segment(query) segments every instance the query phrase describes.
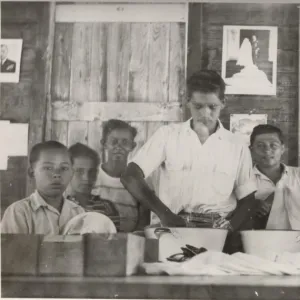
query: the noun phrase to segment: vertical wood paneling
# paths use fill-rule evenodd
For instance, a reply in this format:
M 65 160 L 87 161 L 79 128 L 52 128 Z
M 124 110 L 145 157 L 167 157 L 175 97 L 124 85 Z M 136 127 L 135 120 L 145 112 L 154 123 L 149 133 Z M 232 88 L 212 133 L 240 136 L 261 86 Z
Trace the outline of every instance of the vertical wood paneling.
M 92 26 L 92 41 L 91 64 L 91 68 L 90 87 L 88 100 L 98 102 L 102 101 L 106 101 L 107 80 L 106 75 L 107 77 L 106 69 L 107 69 L 106 57 L 107 33 L 107 24 L 103 23 L 94 23 Z
M 182 103 L 185 92 L 184 93 L 185 87 L 185 41 L 185 23 L 172 23 L 170 26 L 170 44 L 169 67 L 169 72 L 168 76 L 169 82 L 169 87 L 168 89 L 169 93 L 168 97 L 168 101 L 173 102 L 178 102 Z
M 118 61 L 119 63 L 118 81 L 117 92 L 118 92 L 116 101 L 122 102 L 126 102 L 128 101 L 129 89 L 129 66 L 131 54 L 131 45 L 130 41 L 131 33 L 131 28 L 130 23 L 121 23 L 120 34 L 120 44 Z
M 72 56 L 71 78 L 70 91 L 70 97 L 71 101 L 82 102 L 89 101 L 91 78 L 91 65 L 92 31 L 93 25 L 88 23 L 75 23 L 73 31 Z
M 300 120 L 300 83 L 299 85 L 300 79 L 300 57 L 299 59 L 300 53 L 300 4 L 298 7 L 298 14 L 299 18 L 298 25 L 299 23 L 298 30 L 298 54 L 299 52 L 298 61 L 298 103 L 297 101 L 298 107 L 298 129 L 297 127 L 298 133 L 297 135 L 298 139 L 298 158 L 297 163 L 298 161 L 298 167 L 300 167 Z
M 148 40 L 149 32 L 149 28 L 150 24 L 146 23 L 131 23 L 131 56 L 129 70 L 129 101 L 134 102 L 146 102 L 148 99 L 148 73 L 149 63 L 148 56 L 149 38 Z
M 154 102 L 158 101 L 163 102 L 167 102 L 168 98 L 168 86 L 169 60 L 170 32 L 170 23 L 151 23 L 150 27 L 149 56 L 149 75 L 148 98 L 150 102 Z
M 52 121 L 52 137 L 51 135 L 52 140 L 54 140 L 58 141 L 67 146 L 68 144 L 68 122 L 66 121 Z
M 88 123 L 83 121 L 73 121 L 68 123 L 68 146 L 70 146 L 78 142 L 85 144 L 87 144 L 88 130 Z
M 168 77 L 172 75 L 169 74 L 170 52 L 170 23 L 153 23 L 150 25 L 149 44 L 149 76 L 148 99 L 149 102 L 168 102 L 169 82 Z M 147 122 L 147 139 L 164 123 L 161 122 Z
M 118 65 L 119 47 L 120 39 L 119 41 L 120 33 L 120 23 L 112 23 L 108 25 L 107 38 L 107 58 L 106 56 L 107 62 L 107 102 L 115 102 L 117 98 L 118 74 Z
M 130 51 L 130 24 L 126 23 L 111 23 L 108 25 L 107 48 L 107 101 L 112 102 L 116 102 L 121 101 L 125 102 L 128 101 L 129 73 Z
M 134 102 L 148 102 L 148 89 L 149 67 L 149 24 L 133 23 L 131 25 L 131 56 L 129 70 L 129 101 Z M 135 141 L 138 145 L 136 147 L 130 155 L 130 157 L 133 157 L 146 141 L 147 131 L 147 122 L 131 122 L 132 126 L 136 127 L 138 132 Z
M 101 121 L 94 121 L 88 123 L 88 146 L 92 148 L 97 151 L 100 156 L 103 156 L 101 155 L 102 149 L 101 145 L 102 133 L 102 129 L 103 129 Z
M 53 58 L 51 90 L 52 98 L 55 100 L 65 101 L 69 101 L 70 91 L 70 83 L 71 61 L 72 53 L 73 31 L 73 24 L 69 23 L 56 23 L 55 34 L 54 47 Z

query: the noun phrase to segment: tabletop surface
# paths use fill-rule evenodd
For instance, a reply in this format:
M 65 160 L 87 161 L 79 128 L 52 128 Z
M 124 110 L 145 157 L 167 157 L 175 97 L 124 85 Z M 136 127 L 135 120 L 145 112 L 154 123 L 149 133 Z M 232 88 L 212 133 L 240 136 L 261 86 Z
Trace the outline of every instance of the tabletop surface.
M 300 300 L 300 276 L 143 276 L 121 277 L 60 277 L 2 276 L 2 297 L 31 297 L 48 298 L 52 297 L 57 298 L 106 298 L 169 299 L 203 299 L 224 300 L 228 299 L 241 300 L 247 299 L 284 300 Z

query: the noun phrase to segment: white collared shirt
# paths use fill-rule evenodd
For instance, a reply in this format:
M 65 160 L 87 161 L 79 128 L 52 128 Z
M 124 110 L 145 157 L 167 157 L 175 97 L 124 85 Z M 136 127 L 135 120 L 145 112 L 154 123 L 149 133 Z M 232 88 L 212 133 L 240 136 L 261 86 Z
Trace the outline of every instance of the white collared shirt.
M 256 166 L 254 168 L 254 173 L 256 178 L 258 189 L 256 193 L 256 198 L 260 200 L 265 200 L 271 193 L 275 192 L 273 204 L 270 213 L 266 229 L 289 230 L 287 229 L 300 230 L 300 168 L 288 166 L 282 164 L 284 168 L 281 179 L 277 183 L 276 185 L 265 175 L 258 170 Z
M 51 234 L 58 235 L 61 233 L 68 221 L 77 215 L 86 212 L 83 208 L 70 200 L 64 199 L 61 213 L 52 206 L 46 203 L 37 191 L 32 194 L 26 198 L 15 202 L 6 209 L 1 222 L 1 233 L 22 234 L 40 234 L 47 235 Z
M 160 180 L 158 196 L 166 206 L 168 206 L 175 214 L 183 210 L 190 212 L 215 212 L 221 215 L 226 215 L 236 207 L 236 200 L 243 198 L 251 193 L 256 191 L 256 185 L 253 173 L 251 154 L 246 144 L 231 132 L 225 129 L 219 120 L 219 129 L 207 139 L 205 143 L 201 144 L 197 135 L 190 126 L 191 120 L 178 124 L 173 124 L 160 127 L 137 153 L 131 161 L 137 164 L 143 171 L 146 179 L 156 168 L 160 167 Z

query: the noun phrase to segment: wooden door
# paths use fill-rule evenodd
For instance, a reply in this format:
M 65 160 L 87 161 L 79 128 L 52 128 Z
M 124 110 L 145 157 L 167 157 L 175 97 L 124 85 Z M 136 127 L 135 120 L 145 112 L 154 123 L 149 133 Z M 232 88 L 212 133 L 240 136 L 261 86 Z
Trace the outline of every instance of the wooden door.
M 82 5 L 76 4 L 56 5 L 54 42 L 51 81 L 51 118 L 47 124 L 48 139 L 55 139 L 69 146 L 77 142 L 85 143 L 101 153 L 101 145 L 102 123 L 112 118 L 117 118 L 131 123 L 138 131 L 137 142 L 139 147 L 148 139 L 159 126 L 171 122 L 178 122 L 184 120 L 181 106 L 185 93 L 187 4 L 127 4 L 123 5 L 105 4 Z

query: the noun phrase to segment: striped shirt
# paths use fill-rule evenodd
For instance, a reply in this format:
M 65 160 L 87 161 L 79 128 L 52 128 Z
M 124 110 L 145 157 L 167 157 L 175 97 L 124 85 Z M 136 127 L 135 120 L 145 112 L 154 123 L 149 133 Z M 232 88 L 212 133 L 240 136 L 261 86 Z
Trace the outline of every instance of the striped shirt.
M 112 177 L 107 174 L 103 169 L 101 164 L 99 169 L 98 178 L 92 193 L 102 199 L 106 199 L 112 202 L 116 208 L 119 214 L 120 218 L 120 231 L 125 232 L 131 232 L 135 230 L 137 225 L 138 219 L 138 208 L 139 204 L 130 194 L 124 187 L 119 178 Z
M 97 212 L 105 215 L 110 218 L 113 222 L 118 231 L 120 230 L 120 216 L 118 211 L 115 206 L 112 202 L 108 200 L 102 199 L 98 196 L 92 195 L 88 202 L 85 206 L 84 208 L 86 212 Z M 71 196 L 69 195 L 68 194 L 67 199 L 79 205 L 79 202 L 77 201 L 75 196 Z

